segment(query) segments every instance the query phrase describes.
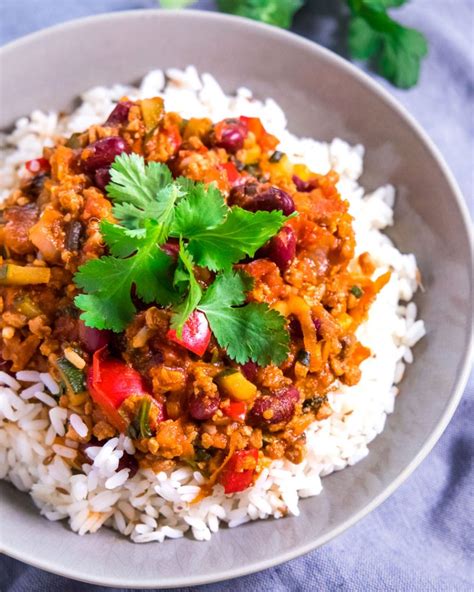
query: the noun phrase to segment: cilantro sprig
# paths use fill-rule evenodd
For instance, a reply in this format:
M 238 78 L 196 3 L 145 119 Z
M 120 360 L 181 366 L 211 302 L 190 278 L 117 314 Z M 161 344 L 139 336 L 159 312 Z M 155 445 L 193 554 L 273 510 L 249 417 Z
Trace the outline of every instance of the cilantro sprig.
M 225 272 L 220 274 L 207 290 L 197 308 L 205 313 L 214 334 L 220 345 L 226 349 L 229 356 L 239 363 L 244 363 L 250 359 L 264 366 L 273 361 L 277 365 L 282 363 L 287 357 L 289 342 L 289 335 L 285 328 L 285 319 L 276 311 L 269 308 L 266 304 L 253 302 L 242 306 L 245 300 L 245 293 L 252 287 L 252 279 L 241 272 Z M 238 335 L 239 341 L 235 340 Z
M 347 0 L 352 14 L 349 29 L 349 50 L 354 58 L 364 60 L 375 59 L 379 73 L 400 88 L 410 88 L 418 82 L 421 60 L 426 56 L 428 49 L 426 38 L 418 31 L 403 26 L 391 18 L 387 12 L 387 8 L 398 7 L 405 4 L 407 0 Z
M 145 235 L 138 238 L 130 237 L 126 228 L 102 221 L 101 228 L 104 239 L 112 254 L 88 262 L 80 267 L 74 278 L 75 284 L 87 293 L 76 296 L 75 301 L 76 306 L 83 311 L 81 318 L 88 326 L 103 329 L 110 329 L 116 332 L 122 331 L 132 319 L 136 311 L 136 307 L 132 299 L 132 288 L 145 303 L 157 302 L 165 306 L 176 301 L 170 275 L 173 260 L 157 246 L 162 235 L 161 225 L 150 222 L 145 231 Z
M 286 218 L 280 211 L 266 212 L 267 211 L 250 212 L 238 207 L 232 207 L 222 222 L 218 225 L 199 228 L 182 228 L 183 233 L 179 232 L 179 228 L 172 229 L 172 235 L 186 236 L 189 240 L 188 247 L 197 264 L 208 268 L 213 271 L 225 269 L 230 269 L 232 265 L 246 256 L 253 256 L 257 250 L 278 232 Z
M 282 363 L 287 356 L 289 340 L 284 317 L 263 303 L 246 303 L 246 294 L 252 287 L 252 279 L 242 272 L 233 272 L 233 265 L 254 253 L 277 233 L 287 218 L 279 211 L 253 213 L 234 206 L 229 208 L 219 190 L 213 185 L 206 186 L 185 178 L 174 179 L 166 165 L 152 162 L 146 165 L 142 156 L 122 154 L 115 159 L 111 169 L 111 182 L 106 188 L 117 223 L 102 220 L 101 232 L 109 253 L 80 267 L 74 278 L 75 283 L 84 292 L 75 298 L 75 303 L 82 311 L 81 317 L 88 326 L 120 332 L 127 327 L 137 310 L 137 298 L 146 303 L 157 303 L 172 310 L 171 325 L 180 336 L 188 317 L 196 310 L 203 312 L 217 341 L 230 357 L 240 363 L 252 360 L 262 365 Z M 170 238 L 179 238 L 179 251 L 176 261 L 160 247 Z M 207 287 L 196 279 L 198 267 L 207 269 L 216 277 Z
M 278 26 L 284 28 L 290 28 L 294 14 L 304 5 L 304 0 L 216 0 L 220 10 L 240 16 L 242 16 L 261 21 L 265 23 Z
M 172 328 L 176 329 L 178 337 L 181 337 L 184 324 L 200 302 L 202 295 L 202 290 L 194 275 L 193 262 L 193 258 L 181 242 L 180 247 L 178 264 L 174 276 L 174 286 L 185 293 L 184 299 L 175 308 L 171 323 Z
M 114 216 L 129 230 L 128 235 L 135 237 L 142 237 L 146 235 L 146 225 L 151 219 L 160 225 L 161 232 L 158 236 L 159 245 L 165 242 L 174 219 L 175 205 L 178 199 L 184 195 L 179 184 L 173 183 L 171 172 L 167 166 L 161 163 L 152 162 L 145 165 L 144 159 L 135 153 L 130 154 L 123 154 L 117 157 L 111 169 L 111 181 L 106 188 L 108 195 L 114 201 L 113 212 Z
M 425 37 L 418 31 L 402 26 L 388 15 L 388 9 L 400 7 L 408 2 L 408 0 L 341 0 L 348 5 L 351 13 L 348 42 L 349 52 L 355 59 L 375 61 L 379 73 L 398 87 L 409 88 L 418 82 L 421 61 L 427 55 L 427 43 Z M 284 28 L 289 28 L 297 11 L 305 4 L 305 0 L 216 0 L 220 11 L 249 18 Z M 181 8 L 194 4 L 196 0 L 159 0 L 163 8 Z

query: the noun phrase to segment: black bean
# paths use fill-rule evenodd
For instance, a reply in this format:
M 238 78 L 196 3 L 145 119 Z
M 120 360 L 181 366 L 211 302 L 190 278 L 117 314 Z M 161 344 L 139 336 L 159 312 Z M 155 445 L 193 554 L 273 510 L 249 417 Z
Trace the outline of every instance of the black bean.
M 271 155 L 269 161 L 273 163 L 278 163 L 284 155 L 284 153 L 277 150 Z
M 81 235 L 82 235 L 83 229 L 81 222 L 76 220 L 70 222 L 66 235 L 66 246 L 67 250 L 72 251 L 77 251 L 79 250 Z
M 32 198 L 37 199 L 40 193 L 43 188 L 45 180 L 49 176 L 45 173 L 39 173 L 32 178 L 26 186 L 22 188 L 22 192 L 26 195 Z
M 310 352 L 307 351 L 303 349 L 302 349 L 298 352 L 297 357 L 297 361 L 303 365 L 305 366 L 309 366 L 310 364 Z

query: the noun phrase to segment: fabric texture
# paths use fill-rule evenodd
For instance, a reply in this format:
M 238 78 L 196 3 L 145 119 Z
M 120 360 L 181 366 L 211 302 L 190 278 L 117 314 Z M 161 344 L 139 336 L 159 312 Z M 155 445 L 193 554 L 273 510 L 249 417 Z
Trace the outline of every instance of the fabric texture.
M 352 528 L 322 548 L 278 567 L 235 580 L 199 587 L 200 592 L 304 591 L 335 591 L 472 592 L 474 587 L 474 438 L 472 426 L 474 417 L 474 374 L 470 380 L 458 409 L 448 428 L 429 456 L 407 481 L 381 506 Z M 396 12 L 404 23 L 422 30 L 429 39 L 430 53 L 424 64 L 419 84 L 410 91 L 399 91 L 373 74 L 418 120 L 440 149 L 458 180 L 472 215 L 474 211 L 474 6 L 473 0 L 414 0 Z M 67 20 L 110 11 L 156 7 L 154 0 L 0 0 L 0 44 L 39 29 Z M 306 6 L 296 15 L 293 30 L 345 56 L 345 32 L 348 17 L 344 2 L 336 0 L 308 0 Z M 71 581 L 39 570 L 4 556 L 0 560 L 0 592 L 105 592 L 110 589 Z M 215 9 L 215 2 L 202 0 L 195 7 L 210 10 Z

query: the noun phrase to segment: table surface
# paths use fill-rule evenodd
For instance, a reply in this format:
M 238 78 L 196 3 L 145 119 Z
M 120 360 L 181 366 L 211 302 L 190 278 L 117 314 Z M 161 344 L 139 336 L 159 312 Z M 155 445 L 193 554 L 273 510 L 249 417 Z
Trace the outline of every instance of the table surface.
M 465 394 L 451 423 L 430 455 L 407 481 L 381 506 L 351 529 L 323 547 L 298 559 L 254 575 L 198 588 L 203 592 L 223 590 L 248 592 L 267 589 L 276 592 L 288 590 L 325 591 L 345 590 L 370 592 L 382 590 L 468 592 L 474 591 L 474 523 L 474 439 L 472 425 L 474 414 L 474 375 L 471 375 Z M 419 84 L 409 91 L 398 90 L 374 75 L 418 120 L 438 146 L 456 176 L 472 215 L 474 205 L 474 0 L 415 0 L 397 11 L 404 23 L 422 30 L 429 39 L 430 53 L 424 64 Z M 1 0 L 0 44 L 45 27 L 71 19 L 111 11 L 156 7 L 153 0 Z M 334 0 L 308 0 L 306 7 L 296 15 L 293 30 L 345 56 L 344 36 L 339 32 L 347 25 L 347 13 L 342 2 Z M 0 560 L 0 591 L 5 592 L 90 592 L 110 589 L 87 585 L 52 575 L 3 556 Z M 196 7 L 208 10 L 215 8 L 214 1 L 198 1 Z

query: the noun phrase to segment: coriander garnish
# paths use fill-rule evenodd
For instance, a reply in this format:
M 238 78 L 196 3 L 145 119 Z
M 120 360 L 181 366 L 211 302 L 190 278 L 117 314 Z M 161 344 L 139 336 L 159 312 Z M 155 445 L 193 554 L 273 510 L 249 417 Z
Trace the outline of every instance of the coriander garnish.
M 287 356 L 289 339 L 284 318 L 263 303 L 246 303 L 246 294 L 252 287 L 252 279 L 241 272 L 232 271 L 233 265 L 248 256 L 252 257 L 258 249 L 279 231 L 286 219 L 281 211 L 262 211 L 252 212 L 236 207 L 229 208 L 219 190 L 212 185 L 208 186 L 183 178 L 174 179 L 166 165 L 152 162 L 146 165 L 142 156 L 122 154 L 115 159 L 111 169 L 111 183 L 105 188 L 114 204 L 113 213 L 119 224 L 102 221 L 101 232 L 110 254 L 88 262 L 80 268 L 74 279 L 84 293 L 76 297 L 75 304 L 83 311 L 81 317 L 88 326 L 122 332 L 137 313 L 132 293 L 146 303 L 155 303 L 172 310 L 172 326 L 179 336 L 192 311 L 198 310 L 205 313 L 214 336 L 230 357 L 240 363 L 252 360 L 262 365 L 282 363 Z M 194 265 L 205 267 L 218 275 L 204 292 L 194 276 Z M 172 236 L 181 242 L 176 262 L 160 248 Z

